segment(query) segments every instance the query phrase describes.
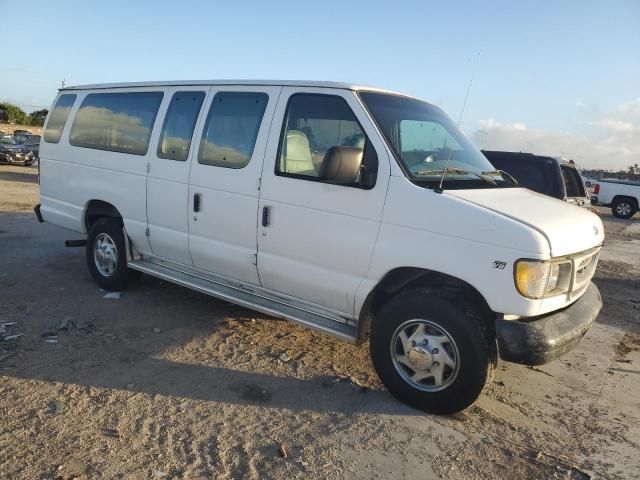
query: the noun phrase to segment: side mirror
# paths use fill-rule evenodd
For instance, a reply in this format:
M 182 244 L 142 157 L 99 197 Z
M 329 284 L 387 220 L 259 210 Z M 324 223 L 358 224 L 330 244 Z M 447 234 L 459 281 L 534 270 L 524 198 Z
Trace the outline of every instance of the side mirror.
M 375 149 L 368 140 L 367 142 L 366 140 L 363 155 L 363 159 L 360 173 L 359 186 L 364 189 L 372 189 L 376 183 L 378 167 L 378 157 Z

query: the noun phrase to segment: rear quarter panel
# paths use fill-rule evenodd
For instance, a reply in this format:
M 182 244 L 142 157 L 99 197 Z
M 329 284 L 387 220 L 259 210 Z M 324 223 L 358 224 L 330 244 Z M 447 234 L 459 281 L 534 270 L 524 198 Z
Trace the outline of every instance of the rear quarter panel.
M 149 251 L 148 243 L 145 234 L 147 224 L 146 211 L 146 168 L 149 152 L 153 149 L 154 141 L 161 119 L 156 118 L 147 155 L 136 155 L 72 146 L 69 142 L 69 135 L 77 112 L 85 97 L 94 91 L 63 91 L 60 93 L 75 93 L 77 97 L 64 127 L 60 141 L 56 143 L 49 143 L 42 139 L 40 150 L 40 182 L 41 212 L 44 220 L 80 233 L 86 233 L 84 218 L 86 207 L 91 200 L 100 200 L 110 203 L 120 212 L 129 235 L 138 249 L 144 253 Z M 117 89 L 117 92 L 152 91 L 164 91 L 159 87 L 145 88 Z M 100 93 L 109 93 L 111 90 L 100 90 Z M 168 101 L 165 94 L 163 102 Z

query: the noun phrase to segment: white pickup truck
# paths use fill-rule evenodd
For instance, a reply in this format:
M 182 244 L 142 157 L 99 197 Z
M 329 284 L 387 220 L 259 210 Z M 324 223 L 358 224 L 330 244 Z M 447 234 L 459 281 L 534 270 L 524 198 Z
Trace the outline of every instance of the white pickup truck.
M 614 179 L 600 179 L 594 189 L 594 193 L 592 197 L 592 202 L 611 207 L 613 215 L 619 218 L 627 219 L 632 217 L 638 212 L 640 203 L 640 182 Z

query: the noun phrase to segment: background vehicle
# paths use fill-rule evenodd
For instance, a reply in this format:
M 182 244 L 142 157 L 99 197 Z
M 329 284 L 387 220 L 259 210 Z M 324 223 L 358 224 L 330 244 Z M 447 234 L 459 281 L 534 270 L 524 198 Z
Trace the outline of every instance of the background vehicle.
M 613 215 L 619 218 L 627 219 L 632 217 L 638 212 L 640 203 L 640 182 L 636 182 L 627 180 L 607 179 L 599 179 L 595 186 L 593 199 L 596 203 L 611 207 Z
M 24 136 L 24 137 L 32 135 L 32 132 L 22 129 L 17 129 L 13 131 L 13 135 L 17 137 L 20 136 Z
M 7 163 L 17 163 L 29 165 L 33 162 L 33 154 L 28 155 L 23 152 L 22 145 L 17 141 L 13 135 L 6 135 L 1 137 L 0 138 L 0 161 Z
M 486 151 L 481 151 L 497 169 L 503 170 L 512 175 L 520 185 L 540 193 L 587 208 L 591 208 L 591 201 L 582 179 L 574 164 L 552 157 L 535 155 L 530 153 L 495 151 Z
M 32 135 L 27 137 L 21 145 L 21 150 L 25 157 L 25 164 L 30 165 L 35 161 L 39 160 L 39 150 L 41 138 L 40 135 Z
M 528 365 L 548 362 L 574 347 L 591 326 L 603 303 L 592 280 L 604 235 L 601 221 L 591 214 L 517 186 L 490 164 L 441 109 L 414 98 L 344 83 L 283 81 L 193 81 L 136 83 L 65 88 L 61 90 L 48 117 L 41 146 L 39 218 L 86 235 L 86 263 L 93 278 L 104 290 L 123 290 L 132 274 L 146 273 L 231 302 L 294 321 L 358 344 L 368 338 L 375 370 L 391 393 L 406 403 L 433 413 L 454 413 L 473 403 L 489 380 L 498 358 Z

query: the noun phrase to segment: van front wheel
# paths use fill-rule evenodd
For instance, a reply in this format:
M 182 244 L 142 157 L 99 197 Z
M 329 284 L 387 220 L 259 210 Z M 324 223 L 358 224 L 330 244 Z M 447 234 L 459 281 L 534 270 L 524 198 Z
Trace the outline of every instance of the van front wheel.
M 427 412 L 437 414 L 451 414 L 465 409 L 475 401 L 491 378 L 495 363 L 495 343 L 490 340 L 486 324 L 480 313 L 464 303 L 446 298 L 431 290 L 412 290 L 399 294 L 383 306 L 373 320 L 371 332 L 370 346 L 373 363 L 383 383 L 394 396 L 404 403 Z
M 102 289 L 113 291 L 120 291 L 125 289 L 128 281 L 132 275 L 139 275 L 138 271 L 130 271 L 127 267 L 126 253 L 121 221 L 113 218 L 107 217 L 100 219 L 93 224 L 88 232 L 86 248 L 86 259 L 89 270 L 93 278 Z

